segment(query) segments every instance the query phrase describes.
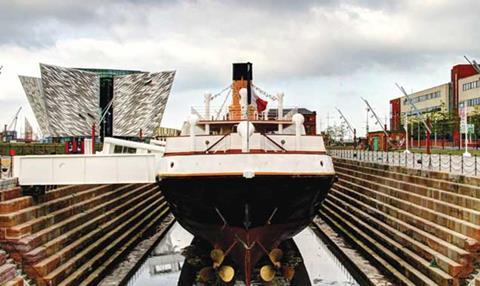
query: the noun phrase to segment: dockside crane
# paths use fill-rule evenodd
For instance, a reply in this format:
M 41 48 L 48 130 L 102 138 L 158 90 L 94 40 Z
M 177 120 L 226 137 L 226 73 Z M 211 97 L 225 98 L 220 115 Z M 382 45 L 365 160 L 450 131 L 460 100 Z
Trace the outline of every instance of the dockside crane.
M 411 99 L 411 98 L 402 86 L 401 86 L 397 83 L 395 83 L 399 90 L 403 93 L 407 100 L 407 102 L 411 107 L 416 116 L 420 119 L 422 123 L 425 127 L 427 134 L 426 133 L 427 145 L 427 154 L 431 154 L 430 144 L 431 146 L 430 138 L 431 130 L 429 124 L 429 122 L 428 123 L 422 118 L 421 113 L 415 105 Z M 408 116 L 407 113 L 405 118 L 406 134 L 406 148 L 405 153 L 411 153 L 408 149 L 408 142 L 409 138 L 408 129 Z M 430 120 L 428 118 L 427 121 L 429 121 Z
M 335 107 L 335 109 L 339 112 L 341 120 L 343 120 L 347 125 L 347 126 L 352 133 L 353 135 L 354 149 L 356 146 L 356 129 L 352 127 L 352 125 L 350 123 L 339 108 Z
M 379 127 L 381 127 L 386 139 L 386 141 L 384 145 L 384 151 L 387 151 L 387 144 L 386 145 L 387 141 L 389 145 L 394 145 L 391 141 L 390 137 L 387 130 L 386 129 L 386 125 L 383 124 L 378 116 L 369 103 L 366 99 L 362 97 L 361 99 L 364 101 L 367 106 L 368 110 L 372 112 L 374 119 L 375 117 L 376 123 L 377 124 L 381 126 Z
M 14 140 L 16 139 L 16 128 L 18 120 L 18 116 L 22 108 L 23 107 L 19 107 L 19 108 L 12 119 L 9 124 L 5 124 L 2 139 L 5 142 L 10 141 L 9 137 Z
M 468 59 L 465 55 L 464 57 L 469 64 L 473 66 L 472 67 L 476 70 L 475 71 L 480 74 L 480 65 L 474 60 L 470 61 L 469 58 Z
M 8 126 L 8 131 L 15 131 L 17 126 L 18 118 L 18 116 L 22 108 L 23 107 L 19 107 L 19 108 L 15 114 L 13 118 Z

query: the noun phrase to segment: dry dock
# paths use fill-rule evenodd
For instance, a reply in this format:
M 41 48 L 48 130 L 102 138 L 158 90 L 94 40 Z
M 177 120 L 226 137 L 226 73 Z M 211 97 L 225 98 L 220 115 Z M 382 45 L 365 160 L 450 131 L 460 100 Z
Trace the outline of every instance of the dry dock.
M 334 162 L 339 181 L 335 184 L 323 206 L 320 217 L 351 242 L 397 285 L 458 285 L 472 282 L 473 276 L 477 271 L 480 230 L 479 220 L 480 216 L 480 179 L 432 171 L 416 170 L 360 161 L 335 158 Z
M 480 285 L 478 276 L 480 243 L 480 178 L 389 165 L 334 157 L 334 164 L 338 179 L 324 203 L 318 219 L 310 226 L 360 285 Z M 0 183 L 0 285 L 124 285 L 136 271 L 173 222 L 163 195 L 155 184 L 54 186 L 38 198 L 24 195 L 14 179 Z
M 169 211 L 162 194 L 154 184 L 133 184 L 131 185 L 88 185 L 55 187 L 37 200 L 30 196 L 23 196 L 19 187 L 1 189 L 0 216 L 0 235 L 3 251 L 0 255 L 0 260 L 3 264 L 0 269 L 0 284 L 9 281 L 7 285 L 22 285 L 29 280 L 37 285 L 95 285 L 143 238 L 145 233 L 156 227 L 168 215 Z M 21 276 L 15 275 L 18 269 L 27 275 Z M 11 260 L 4 259 L 11 256 Z

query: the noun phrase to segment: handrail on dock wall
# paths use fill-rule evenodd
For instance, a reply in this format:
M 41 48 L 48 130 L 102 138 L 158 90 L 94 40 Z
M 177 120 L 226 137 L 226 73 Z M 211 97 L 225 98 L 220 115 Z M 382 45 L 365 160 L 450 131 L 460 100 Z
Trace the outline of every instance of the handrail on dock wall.
M 444 172 L 454 174 L 469 176 L 479 176 L 480 170 L 480 161 L 476 155 L 471 157 L 465 157 L 461 155 L 441 154 L 404 153 L 400 152 L 371 151 L 344 149 L 332 149 L 327 152 L 333 157 L 385 164 L 392 166 L 400 166 L 413 169 Z

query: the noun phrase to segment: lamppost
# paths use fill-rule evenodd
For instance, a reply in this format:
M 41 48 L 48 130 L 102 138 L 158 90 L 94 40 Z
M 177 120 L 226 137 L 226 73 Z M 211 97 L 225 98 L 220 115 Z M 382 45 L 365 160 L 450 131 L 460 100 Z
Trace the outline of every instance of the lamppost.
M 406 147 L 404 151 L 404 153 L 410 153 L 409 147 L 409 143 L 410 137 L 409 139 L 408 122 L 408 112 L 405 112 L 405 133 L 406 131 L 405 137 L 405 141 Z
M 471 157 L 471 153 L 468 152 L 468 145 L 469 141 L 468 136 L 469 131 L 468 128 L 468 103 L 467 99 L 464 103 L 463 111 L 462 116 L 463 114 L 463 123 L 465 135 L 465 142 L 464 140 L 465 146 L 465 151 L 463 154 L 464 157 Z

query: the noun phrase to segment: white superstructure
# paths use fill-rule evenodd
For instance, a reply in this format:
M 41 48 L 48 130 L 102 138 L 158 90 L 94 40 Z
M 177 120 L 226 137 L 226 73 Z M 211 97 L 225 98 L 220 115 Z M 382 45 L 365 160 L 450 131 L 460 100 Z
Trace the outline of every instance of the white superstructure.
M 320 135 L 305 135 L 304 117 L 298 113 L 283 115 L 283 93 L 278 101 L 278 118 L 259 117 L 253 106 L 246 101 L 246 88 L 236 88 L 242 99 L 236 107 L 233 103 L 228 115 L 218 120 L 198 117 L 198 112 L 193 111 L 180 137 L 169 137 L 164 141 L 151 140 L 149 144 L 112 138 L 105 138 L 103 150 L 95 154 L 73 155 L 19 156 L 14 158 L 14 176 L 18 177 L 20 185 L 95 184 L 128 183 L 151 183 L 166 177 L 178 176 L 231 175 L 241 175 L 248 179 L 258 175 L 334 175 L 333 163 L 325 150 L 323 139 Z M 210 113 L 209 100 L 206 100 L 206 110 Z

